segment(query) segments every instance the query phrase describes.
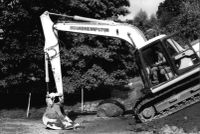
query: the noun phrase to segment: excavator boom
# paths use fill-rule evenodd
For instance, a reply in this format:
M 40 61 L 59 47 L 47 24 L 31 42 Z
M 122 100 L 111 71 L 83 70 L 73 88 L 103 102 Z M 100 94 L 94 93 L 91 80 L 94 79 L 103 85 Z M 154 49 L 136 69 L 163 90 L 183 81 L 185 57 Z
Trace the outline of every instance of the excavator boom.
M 146 39 L 142 32 L 136 27 L 130 26 L 132 25 L 118 23 L 108 20 L 100 20 L 82 17 L 80 16 L 70 16 L 57 14 L 46 11 L 40 17 L 44 34 L 45 39 L 45 43 L 44 50 L 46 56 L 45 56 L 46 63 L 45 61 L 46 70 L 48 70 L 48 64 L 47 60 L 49 60 L 50 61 L 54 77 L 57 91 L 58 93 L 63 94 L 62 72 L 61 71 L 60 53 L 58 41 L 58 37 L 57 33 L 58 31 L 62 31 L 80 33 L 88 34 L 105 36 L 119 38 L 125 40 L 130 43 L 132 47 L 136 48 L 140 48 L 145 43 Z M 58 15 L 56 16 L 66 17 L 68 20 L 55 23 L 51 20 L 50 15 Z M 48 71 L 46 71 L 46 81 L 48 84 L 49 80 L 48 76 Z

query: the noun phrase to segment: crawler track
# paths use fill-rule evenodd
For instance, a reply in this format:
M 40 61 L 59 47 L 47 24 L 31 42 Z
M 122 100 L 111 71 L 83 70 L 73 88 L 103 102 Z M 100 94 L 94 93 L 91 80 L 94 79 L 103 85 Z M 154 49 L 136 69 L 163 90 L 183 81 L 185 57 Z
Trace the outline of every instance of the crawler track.
M 193 91 L 191 90 L 195 88 L 196 88 L 196 93 L 193 94 L 187 98 L 183 99 L 185 100 L 180 101 L 172 106 L 160 112 L 155 114 L 155 116 L 148 119 L 144 118 L 141 111 L 137 114 L 137 118 L 138 117 L 140 121 L 145 122 L 147 122 L 162 118 L 174 113 L 179 111 L 196 103 L 200 101 L 200 84 L 199 84 L 197 85 L 192 88 L 191 88 L 189 92 Z M 137 110 L 136 111 L 140 109 L 143 105 L 145 102 L 144 100 L 142 104 L 141 102 L 141 104 L 137 106 Z

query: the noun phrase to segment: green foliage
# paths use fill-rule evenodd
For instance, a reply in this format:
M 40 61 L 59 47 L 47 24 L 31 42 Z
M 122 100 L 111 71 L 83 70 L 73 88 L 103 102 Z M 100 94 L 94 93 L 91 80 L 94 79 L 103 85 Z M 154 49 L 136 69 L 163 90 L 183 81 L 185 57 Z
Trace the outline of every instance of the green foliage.
M 63 88 L 68 92 L 73 92 L 80 89 L 80 88 L 84 88 L 89 90 L 94 89 L 101 86 L 105 86 L 109 87 L 114 86 L 119 86 L 125 83 L 127 79 L 135 75 L 134 70 L 137 67 L 134 63 L 134 58 L 131 52 L 132 49 L 126 43 L 121 40 L 98 36 L 89 36 L 81 34 L 65 34 L 62 32 L 58 35 L 63 35 L 61 39 L 63 44 L 64 42 L 72 42 L 68 45 L 61 44 L 63 52 L 62 57 L 62 66 L 64 81 L 64 85 L 67 85 Z M 68 36 L 74 36 L 66 40 Z
M 159 35 L 162 33 L 162 30 L 160 29 L 158 20 L 155 15 L 151 15 L 150 19 L 148 21 L 148 26 L 149 26 L 147 30 L 146 29 L 145 34 L 148 40 L 149 39 L 150 39 Z
M 44 42 L 42 28 L 40 23 L 39 16 L 46 10 L 51 12 L 68 14 L 69 15 L 77 15 L 94 18 L 103 19 L 114 19 L 121 15 L 126 15 L 128 11 L 125 6 L 129 6 L 129 0 L 70 0 L 66 1 L 60 0 L 30 0 L 32 1 L 24 0 L 12 0 L 10 1 L 1 1 L 0 8 L 1 13 L 0 22 L 1 20 L 0 26 L 5 32 L 5 37 L 3 43 L 1 43 L 0 56 L 0 68 L 1 66 L 0 75 L 1 73 L 0 82 L 0 87 L 12 89 L 11 93 L 15 89 L 21 89 L 16 92 L 24 92 L 28 89 L 34 92 L 40 92 L 45 90 L 44 85 L 44 55 L 43 50 Z M 93 36 L 88 36 L 79 34 L 63 33 L 62 32 L 60 40 L 64 42 L 60 42 L 61 48 L 62 66 L 64 86 L 65 91 L 70 92 L 84 88 L 90 90 L 102 85 L 112 86 L 115 84 L 119 85 L 126 80 L 129 76 L 133 75 L 132 70 L 135 66 L 131 63 L 134 61 L 130 54 L 129 49 L 125 43 L 116 39 L 105 38 Z M 62 43 L 68 44 L 66 46 Z
M 129 1 L 127 0 L 119 0 L 121 1 L 109 0 L 110 1 L 106 0 L 70 0 L 70 3 L 69 1 L 63 2 L 65 1 L 61 1 L 71 9 L 70 10 L 66 8 L 65 12 L 68 12 L 69 14 L 76 15 L 80 15 L 82 16 L 102 19 L 103 18 L 116 17 L 119 15 L 125 15 L 129 12 L 128 11 L 124 6 L 129 6 Z
M 181 10 L 182 12 L 183 13 L 178 16 L 172 26 L 172 28 L 174 24 L 174 26 L 175 30 L 184 29 L 185 29 L 185 37 L 190 40 L 195 40 L 200 37 L 200 6 L 200 2 L 198 1 L 187 1 L 182 3 L 183 7 Z
M 182 30 L 185 30 L 184 34 L 187 39 L 192 40 L 199 38 L 200 24 L 200 2 L 197 0 L 191 0 L 177 1 L 173 4 L 167 5 L 166 3 L 170 4 L 170 0 L 166 0 L 164 3 L 159 6 L 158 15 L 160 21 L 161 27 L 166 33 L 170 33 L 175 32 Z M 169 6 L 173 8 L 171 9 L 177 9 L 175 10 L 170 10 L 167 7 Z M 168 22 L 166 23 L 162 23 L 166 21 L 165 20 L 166 18 Z M 164 10 L 167 9 L 168 9 L 168 10 Z M 170 19 L 167 18 L 169 17 Z
M 148 18 L 147 13 L 145 11 L 141 10 L 136 14 L 136 15 L 133 20 L 130 20 L 126 22 L 132 24 L 140 29 L 145 35 L 147 39 L 150 39 L 160 34 L 161 32 L 161 31 L 159 27 L 159 22 L 157 18 L 154 14 L 149 17 L 151 18 Z
M 165 27 L 167 25 L 172 21 L 173 21 L 174 17 L 178 16 L 180 13 L 181 8 L 181 4 L 183 0 L 165 0 L 164 2 L 159 5 L 157 13 L 157 16 L 160 21 L 160 25 L 161 27 Z
M 135 14 L 137 15 L 135 16 L 133 21 L 133 25 L 137 26 L 138 28 L 144 32 L 148 29 L 149 29 L 148 17 L 146 12 L 142 10 L 141 10 L 137 13 L 139 14 Z

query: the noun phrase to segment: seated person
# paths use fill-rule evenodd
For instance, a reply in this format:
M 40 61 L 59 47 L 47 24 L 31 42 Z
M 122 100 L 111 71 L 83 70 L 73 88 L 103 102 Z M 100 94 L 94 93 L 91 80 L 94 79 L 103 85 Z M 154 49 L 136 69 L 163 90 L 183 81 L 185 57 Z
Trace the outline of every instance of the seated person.
M 48 127 L 46 128 L 57 129 L 71 129 L 75 127 L 79 126 L 79 124 L 75 123 L 65 114 L 64 109 L 62 104 L 63 102 L 63 97 L 56 93 L 50 93 L 47 97 L 46 99 L 47 107 L 45 112 L 43 116 L 43 123 Z
M 151 72 L 150 72 L 152 76 L 152 84 L 157 84 L 166 80 L 170 79 L 170 67 L 167 67 L 166 64 L 167 63 L 165 58 L 161 52 L 157 49 L 156 48 L 155 53 L 157 57 L 157 61 L 153 66 L 151 69 Z M 158 74 L 164 75 L 166 77 L 162 77 L 162 80 L 160 80 Z

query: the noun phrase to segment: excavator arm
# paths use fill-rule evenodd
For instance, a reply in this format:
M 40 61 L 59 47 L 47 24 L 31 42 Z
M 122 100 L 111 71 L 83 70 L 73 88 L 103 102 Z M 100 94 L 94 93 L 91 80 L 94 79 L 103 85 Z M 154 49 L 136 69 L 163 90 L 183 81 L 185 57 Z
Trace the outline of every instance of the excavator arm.
M 60 53 L 58 41 L 58 36 L 57 32 L 62 31 L 80 33 L 88 34 L 105 36 L 119 38 L 126 41 L 132 46 L 135 48 L 141 48 L 144 44 L 146 40 L 146 39 L 143 34 L 138 28 L 131 25 L 116 22 L 108 20 L 101 20 L 88 18 L 77 16 L 71 16 L 52 13 L 45 11 L 40 17 L 44 34 L 45 40 L 44 52 L 45 54 L 46 82 L 48 83 L 49 82 L 48 65 L 48 61 L 50 61 L 51 67 L 53 73 L 57 91 L 58 93 L 63 95 L 63 88 L 62 75 L 61 68 Z M 55 23 L 51 20 L 50 15 L 54 15 L 64 17 L 68 20 L 65 21 L 60 21 Z

